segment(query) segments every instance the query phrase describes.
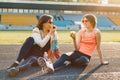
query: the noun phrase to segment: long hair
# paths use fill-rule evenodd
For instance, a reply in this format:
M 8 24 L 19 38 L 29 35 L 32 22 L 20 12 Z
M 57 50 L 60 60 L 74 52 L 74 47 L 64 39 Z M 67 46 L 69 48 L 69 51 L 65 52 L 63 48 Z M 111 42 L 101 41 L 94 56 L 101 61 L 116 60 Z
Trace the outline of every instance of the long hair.
M 52 19 L 54 18 L 50 15 L 45 14 L 41 16 L 36 27 L 40 28 L 39 29 L 39 30 L 43 30 L 43 24 L 47 22 Z
M 83 16 L 83 18 L 87 18 L 90 22 L 92 24 L 93 28 L 95 28 L 97 23 L 97 19 L 95 15 L 91 14 L 87 14 Z

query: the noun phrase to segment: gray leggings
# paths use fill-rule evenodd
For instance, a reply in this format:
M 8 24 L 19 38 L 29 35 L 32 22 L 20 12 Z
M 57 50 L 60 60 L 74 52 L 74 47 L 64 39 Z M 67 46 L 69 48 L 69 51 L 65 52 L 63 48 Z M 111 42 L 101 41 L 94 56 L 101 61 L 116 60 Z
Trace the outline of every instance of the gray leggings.
M 30 57 L 26 59 L 18 66 L 16 67 L 18 67 L 20 71 L 25 71 L 32 67 L 33 66 L 38 66 L 38 60 L 37 62 L 38 57 L 36 56 L 30 56 Z

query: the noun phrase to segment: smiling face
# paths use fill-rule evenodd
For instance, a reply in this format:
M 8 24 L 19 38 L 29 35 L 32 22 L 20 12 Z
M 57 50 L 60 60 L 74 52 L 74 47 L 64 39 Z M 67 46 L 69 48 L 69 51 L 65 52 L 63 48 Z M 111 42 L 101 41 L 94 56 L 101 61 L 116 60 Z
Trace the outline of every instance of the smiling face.
M 82 21 L 83 24 L 85 28 L 88 28 L 92 26 L 90 22 L 87 18 L 83 18 Z
M 95 28 L 97 21 L 95 16 L 91 14 L 88 14 L 84 16 L 81 21 L 84 27 L 87 28 Z

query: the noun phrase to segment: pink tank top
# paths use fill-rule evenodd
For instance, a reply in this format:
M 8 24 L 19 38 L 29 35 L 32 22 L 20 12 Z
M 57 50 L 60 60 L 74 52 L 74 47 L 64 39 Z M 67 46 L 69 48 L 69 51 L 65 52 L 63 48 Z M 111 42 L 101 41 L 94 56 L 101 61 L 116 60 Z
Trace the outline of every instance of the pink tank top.
M 92 54 L 96 46 L 96 38 L 94 29 L 91 36 L 87 37 L 84 35 L 86 31 L 85 28 L 83 31 L 82 29 L 81 42 L 79 44 L 79 51 L 87 55 L 92 56 Z

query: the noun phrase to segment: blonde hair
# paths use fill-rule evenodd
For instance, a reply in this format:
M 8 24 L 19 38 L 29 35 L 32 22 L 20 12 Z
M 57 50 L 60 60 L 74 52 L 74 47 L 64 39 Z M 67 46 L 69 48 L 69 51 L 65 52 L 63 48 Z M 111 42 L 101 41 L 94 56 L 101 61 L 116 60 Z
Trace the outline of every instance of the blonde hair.
M 95 28 L 97 23 L 97 19 L 95 15 L 91 14 L 85 14 L 82 19 L 87 18 L 88 20 L 88 22 L 89 20 L 92 25 L 94 29 Z

